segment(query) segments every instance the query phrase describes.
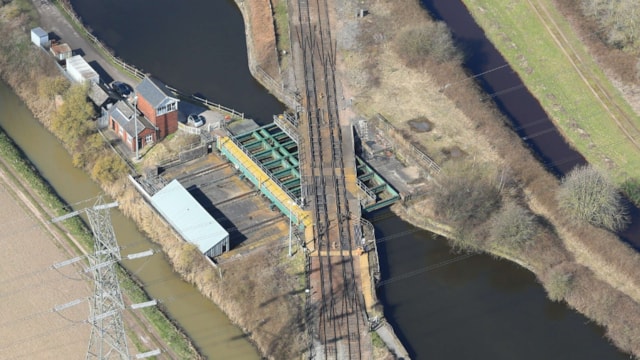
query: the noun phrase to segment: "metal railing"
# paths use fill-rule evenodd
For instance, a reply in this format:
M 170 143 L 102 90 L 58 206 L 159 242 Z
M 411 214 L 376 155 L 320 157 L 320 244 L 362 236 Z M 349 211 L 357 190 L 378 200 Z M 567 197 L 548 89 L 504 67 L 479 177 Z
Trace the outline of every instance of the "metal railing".
M 275 124 L 293 140 L 298 144 L 299 144 L 299 140 L 297 131 L 292 123 L 291 123 L 283 117 L 282 118 L 279 116 L 275 115 L 273 116 L 274 122 Z
M 299 100 L 300 100 L 300 96 L 290 90 L 285 88 L 283 84 L 280 83 L 274 79 L 263 69 L 259 66 L 254 66 L 254 76 L 279 98 L 287 104 L 292 110 L 298 111 L 301 107 Z
M 414 156 L 417 160 L 422 162 L 435 172 L 439 173 L 441 170 L 440 166 L 432 159 L 426 154 L 415 146 L 411 144 L 401 145 L 410 151 L 410 155 Z M 397 131 L 393 125 L 389 123 L 387 119 L 380 114 L 376 114 L 375 119 L 378 126 L 384 129 L 388 133 L 397 133 Z M 399 146 L 400 147 L 396 141 L 392 141 L 392 146 L 395 152 Z
M 85 27 L 81 20 L 68 4 L 68 0 L 57 0 L 57 2 L 63 10 L 79 28 L 83 31 L 85 36 L 93 43 L 95 47 L 102 51 L 109 59 L 111 61 L 121 67 L 127 72 L 138 79 L 142 79 L 146 76 L 145 72 L 127 63 L 113 55 L 113 51 L 107 47 Z
M 290 197 L 291 201 L 296 202 L 297 198 L 276 178 L 272 174 L 272 173 L 261 164 L 240 142 L 232 136 L 229 136 L 229 139 L 254 163 L 266 174 L 278 186 Z
M 368 198 L 370 203 L 375 203 L 376 197 L 375 193 L 374 193 L 360 180 L 356 178 L 356 181 L 359 188 L 364 191 Z M 364 205 L 369 204 L 367 203 L 362 204 Z

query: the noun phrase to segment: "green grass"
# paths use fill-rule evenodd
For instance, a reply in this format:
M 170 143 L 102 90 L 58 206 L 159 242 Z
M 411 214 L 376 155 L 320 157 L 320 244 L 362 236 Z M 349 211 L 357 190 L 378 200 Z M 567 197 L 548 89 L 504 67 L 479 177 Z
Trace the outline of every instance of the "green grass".
M 640 152 L 616 125 L 612 118 L 571 64 L 568 58 L 552 37 L 527 1 L 479 0 L 463 0 L 469 10 L 490 39 L 519 75 L 529 90 L 540 102 L 547 113 L 574 147 L 586 157 L 589 162 L 604 170 L 609 169 L 618 185 L 630 179 L 640 179 Z M 583 62 L 581 68 L 590 83 L 599 82 L 612 97 L 614 102 L 636 127 L 640 128 L 640 119 L 634 112 L 606 77 L 587 51 L 570 26 L 548 0 L 542 0 L 554 20 L 565 35 L 567 40 Z M 632 136 L 640 135 L 636 130 L 630 130 Z M 616 165 L 611 168 L 607 158 Z
M 274 12 L 274 16 L 277 39 L 277 47 L 280 54 L 283 50 L 290 52 L 290 46 L 291 48 L 290 39 L 290 35 L 287 2 L 284 0 L 278 0 L 273 10 Z
M 151 322 L 162 338 L 182 359 L 198 358 L 196 351 L 191 345 L 189 341 L 171 321 L 158 307 L 147 307 L 140 310 L 146 318 Z M 133 303 L 141 303 L 151 300 L 146 293 L 131 277 L 122 267 L 118 267 L 118 272 L 121 285 Z

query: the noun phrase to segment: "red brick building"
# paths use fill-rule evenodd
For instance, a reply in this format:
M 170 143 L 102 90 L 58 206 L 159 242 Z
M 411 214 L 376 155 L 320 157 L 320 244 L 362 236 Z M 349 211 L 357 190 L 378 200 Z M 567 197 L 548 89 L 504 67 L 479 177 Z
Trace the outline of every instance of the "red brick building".
M 135 91 L 137 98 L 137 107 L 157 130 L 157 142 L 178 130 L 178 104 L 179 100 L 171 96 L 172 92 L 159 80 L 149 77 L 145 77 L 141 83 L 136 87 Z
M 154 125 L 149 122 L 149 121 L 139 114 L 135 114 L 132 106 L 125 101 L 119 101 L 108 110 L 109 120 L 109 128 L 114 131 L 123 142 L 132 152 L 136 152 L 135 143 L 135 139 L 138 138 L 138 149 L 142 149 L 147 145 L 157 141 L 156 136 L 157 131 Z

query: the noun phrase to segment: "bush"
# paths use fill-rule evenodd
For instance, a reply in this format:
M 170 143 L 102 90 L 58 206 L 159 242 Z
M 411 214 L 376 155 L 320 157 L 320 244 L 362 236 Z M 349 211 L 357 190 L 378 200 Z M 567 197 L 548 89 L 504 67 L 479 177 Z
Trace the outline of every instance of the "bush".
M 637 0 L 582 0 L 582 10 L 585 15 L 596 20 L 603 31 L 602 38 L 610 45 L 623 50 L 637 52 L 640 48 L 640 28 L 638 25 L 640 22 L 640 11 L 637 10 L 638 5 Z
M 535 217 L 530 211 L 517 204 L 509 202 L 492 218 L 490 230 L 491 241 L 495 246 L 504 247 L 511 249 L 519 249 L 530 242 L 536 232 L 537 228 Z
M 613 231 L 619 231 L 626 227 L 629 221 L 629 217 L 622 201 L 622 197 L 612 182 L 604 175 L 592 166 L 588 165 L 578 167 L 571 171 L 563 180 L 557 196 L 560 208 L 566 211 L 570 218 L 578 224 L 585 222 Z
M 437 215 L 463 231 L 472 229 L 485 221 L 499 208 L 501 201 L 501 195 L 495 183 L 493 173 L 487 171 L 485 166 L 475 164 L 451 163 L 444 168 L 437 179 L 438 185 L 434 187 L 433 192 L 434 205 Z
M 65 78 L 61 76 L 57 76 L 53 77 L 45 77 L 39 80 L 38 85 L 38 95 L 46 99 L 53 99 L 57 95 L 61 95 L 68 89 L 70 85 L 69 81 Z
M 561 301 L 567 298 L 573 287 L 573 282 L 574 276 L 573 272 L 567 270 L 562 267 L 557 267 L 552 269 L 548 280 L 543 284 L 548 294 L 549 299 L 553 301 Z
M 114 182 L 126 174 L 127 170 L 127 166 L 121 158 L 112 153 L 108 153 L 108 155 L 102 156 L 95 162 L 91 174 L 94 179 L 109 184 Z
M 428 58 L 438 63 L 442 63 L 451 61 L 460 62 L 462 58 L 461 52 L 456 48 L 451 34 L 445 23 L 441 22 L 425 22 L 422 26 L 408 29 L 400 33 L 396 41 L 396 50 L 399 56 L 406 61 L 408 65 L 416 67 L 423 64 Z
M 56 111 L 52 120 L 52 130 L 58 138 L 60 138 L 68 149 L 74 148 L 80 140 L 84 139 L 90 133 L 93 128 L 93 124 L 89 121 L 95 114 L 93 106 L 87 100 L 86 96 L 88 88 L 82 85 L 72 85 L 64 95 L 64 102 Z

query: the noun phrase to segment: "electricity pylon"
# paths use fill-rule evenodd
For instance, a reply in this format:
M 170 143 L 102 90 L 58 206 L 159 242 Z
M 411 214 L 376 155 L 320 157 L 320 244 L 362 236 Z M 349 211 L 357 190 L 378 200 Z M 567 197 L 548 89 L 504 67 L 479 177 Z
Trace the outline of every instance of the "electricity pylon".
M 93 273 L 95 288 L 91 305 L 91 312 L 89 320 L 92 327 L 86 359 L 106 359 L 119 358 L 123 360 L 130 360 L 122 316 L 122 312 L 125 308 L 117 276 L 116 267 L 121 258 L 120 252 L 115 235 L 110 216 L 110 208 L 117 206 L 118 203 L 102 204 L 100 199 L 98 204 L 85 210 L 95 239 L 93 256 L 88 257 L 90 266 L 87 270 Z
M 96 359 L 102 360 L 115 359 L 130 360 L 122 316 L 122 312 L 125 308 L 117 276 L 116 267 L 121 258 L 120 252 L 115 235 L 110 216 L 110 209 L 117 206 L 117 202 L 105 204 L 100 197 L 96 204 L 92 207 L 70 213 L 52 220 L 53 223 L 73 217 L 83 212 L 86 213 L 93 233 L 94 241 L 94 253 L 88 256 L 90 266 L 84 271 L 93 273 L 95 287 L 91 302 L 91 311 L 88 321 L 92 327 L 86 358 L 87 360 Z

